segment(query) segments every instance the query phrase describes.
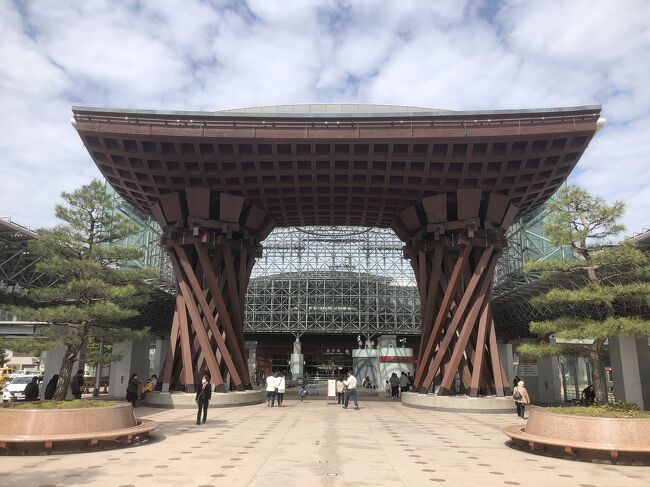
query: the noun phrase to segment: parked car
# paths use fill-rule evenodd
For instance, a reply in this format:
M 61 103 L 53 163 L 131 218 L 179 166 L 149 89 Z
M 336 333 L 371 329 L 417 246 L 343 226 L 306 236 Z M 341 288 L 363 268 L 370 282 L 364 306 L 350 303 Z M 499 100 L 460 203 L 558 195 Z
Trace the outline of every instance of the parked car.
M 34 375 L 20 375 L 13 378 L 11 382 L 4 387 L 2 393 L 3 398 L 3 402 L 25 400 L 24 391 L 27 385 L 31 382 Z
M 11 368 L 7 367 L 3 367 L 1 368 L 0 369 L 0 389 L 1 391 L 2 387 L 12 379 L 14 370 Z

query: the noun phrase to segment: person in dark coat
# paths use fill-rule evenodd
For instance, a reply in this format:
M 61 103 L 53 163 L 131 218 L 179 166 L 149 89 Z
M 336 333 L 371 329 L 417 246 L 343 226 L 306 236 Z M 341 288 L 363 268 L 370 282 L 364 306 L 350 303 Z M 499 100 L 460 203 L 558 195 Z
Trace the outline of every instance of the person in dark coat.
M 72 379 L 70 385 L 73 396 L 77 399 L 81 399 L 82 393 L 82 387 L 84 383 L 84 374 L 83 370 L 78 370 L 77 374 Z
M 204 375 L 202 379 L 201 388 L 197 391 L 196 396 L 196 400 L 198 407 L 196 425 L 201 424 L 201 414 L 203 411 L 202 419 L 202 423 L 205 423 L 207 418 L 207 413 L 209 402 L 211 398 L 211 388 L 210 379 L 208 375 Z
M 46 400 L 51 400 L 53 397 L 58 383 L 59 375 L 55 374 L 50 380 L 47 385 L 46 388 L 44 396 L 45 401 Z
M 38 377 L 34 376 L 31 382 L 25 387 L 24 391 L 25 401 L 37 401 L 39 398 L 39 394 Z
M 391 397 L 394 398 L 398 398 L 399 396 L 399 391 L 400 379 L 395 372 L 393 372 L 389 380 L 389 381 L 391 388 Z
M 137 407 L 136 402 L 138 395 L 139 383 L 137 373 L 133 373 L 128 383 L 126 391 L 126 397 L 127 401 L 131 402 L 131 403 L 134 408 Z

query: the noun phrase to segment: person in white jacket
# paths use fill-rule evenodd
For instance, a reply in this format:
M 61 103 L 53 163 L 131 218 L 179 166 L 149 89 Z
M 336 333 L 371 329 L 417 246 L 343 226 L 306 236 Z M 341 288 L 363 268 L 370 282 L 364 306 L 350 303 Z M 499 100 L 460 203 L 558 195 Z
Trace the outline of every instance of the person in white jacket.
M 279 371 L 276 375 L 277 400 L 278 407 L 282 407 L 284 394 L 286 391 L 286 381 L 283 373 Z
M 346 388 L 343 409 L 347 409 L 350 398 L 352 398 L 355 406 L 355 410 L 358 410 L 359 408 L 357 400 L 357 380 L 350 369 L 348 372 L 348 378 L 345 380 L 343 382 Z
M 273 407 L 274 405 L 277 387 L 276 377 L 272 375 L 268 375 L 266 379 L 267 406 Z

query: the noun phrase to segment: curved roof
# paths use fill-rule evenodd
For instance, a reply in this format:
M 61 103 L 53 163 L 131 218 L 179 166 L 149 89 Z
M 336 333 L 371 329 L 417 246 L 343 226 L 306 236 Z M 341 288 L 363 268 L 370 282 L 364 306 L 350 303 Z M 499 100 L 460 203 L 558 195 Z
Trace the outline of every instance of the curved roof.
M 259 107 L 213 112 L 167 112 L 74 107 L 74 125 L 97 166 L 111 184 L 125 199 L 148 214 L 163 195 L 176 191 L 182 199 L 186 188 L 209 188 L 213 196 L 224 193 L 244 197 L 246 208 L 256 207 L 266 212 L 268 226 L 340 225 L 389 227 L 403 209 L 421 205 L 424 198 L 445 194 L 449 195 L 449 218 L 454 218 L 455 206 L 464 198 L 459 190 L 482 190 L 481 202 L 495 194 L 517 207 L 520 214 L 541 205 L 568 176 L 597 130 L 600 106 L 512 110 L 461 112 L 388 105 L 324 105 L 309 104 Z
M 437 114 L 444 114 L 453 113 L 453 111 L 422 107 L 400 105 L 344 103 L 339 104 L 331 103 L 306 103 L 302 104 L 288 104 L 259 106 L 218 110 L 218 112 L 232 113 L 261 114 L 276 114 L 289 115 L 296 114 L 300 115 L 315 114 L 336 114 L 340 115 L 347 114 L 393 114 L 397 113 L 410 114 L 420 113 Z

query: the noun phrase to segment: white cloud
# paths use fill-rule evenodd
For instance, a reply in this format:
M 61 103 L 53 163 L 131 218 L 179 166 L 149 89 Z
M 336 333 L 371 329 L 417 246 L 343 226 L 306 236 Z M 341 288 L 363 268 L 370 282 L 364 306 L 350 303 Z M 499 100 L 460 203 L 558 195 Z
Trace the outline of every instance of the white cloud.
M 646 25 L 650 12 L 650 3 L 643 1 L 616 2 L 587 0 L 535 2 L 512 0 L 497 3 L 485 0 L 440 2 L 349 0 L 315 2 L 256 0 L 247 2 L 171 0 L 164 2 L 94 0 L 20 3 L 0 2 L 0 27 L 4 35 L 0 48 L 0 102 L 3 108 L 0 120 L 0 213 L 34 226 L 53 223 L 53 206 L 62 190 L 69 190 L 99 174 L 69 123 L 71 104 L 140 108 L 207 110 L 264 104 L 324 101 L 391 103 L 458 109 L 493 109 L 602 103 L 609 123 L 590 146 L 571 179 L 608 199 L 625 199 L 629 207 L 625 220 L 630 232 L 650 225 L 646 214 L 650 188 L 650 173 L 645 162 L 650 145 L 647 135 L 650 120 L 650 35 Z

